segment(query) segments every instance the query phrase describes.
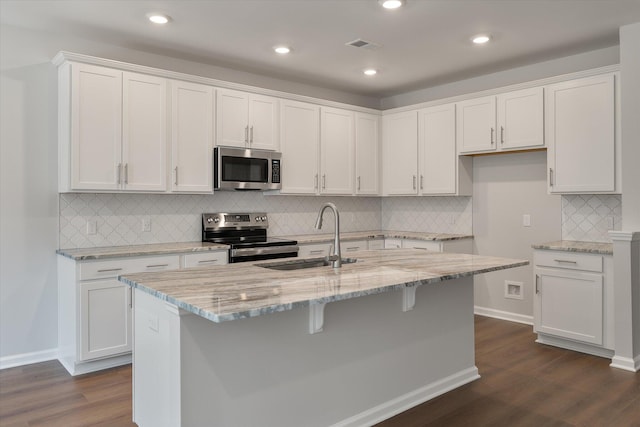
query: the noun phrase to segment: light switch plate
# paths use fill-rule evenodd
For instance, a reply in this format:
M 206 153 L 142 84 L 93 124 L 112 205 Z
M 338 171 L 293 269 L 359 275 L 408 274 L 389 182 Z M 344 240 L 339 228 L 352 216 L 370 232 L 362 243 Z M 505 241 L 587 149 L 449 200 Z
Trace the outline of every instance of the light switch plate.
M 524 214 L 523 217 L 523 226 L 528 227 L 532 226 L 531 225 L 531 215 L 529 214 Z
M 95 220 L 88 220 L 86 224 L 86 231 L 87 235 L 96 235 L 97 233 L 97 221 Z

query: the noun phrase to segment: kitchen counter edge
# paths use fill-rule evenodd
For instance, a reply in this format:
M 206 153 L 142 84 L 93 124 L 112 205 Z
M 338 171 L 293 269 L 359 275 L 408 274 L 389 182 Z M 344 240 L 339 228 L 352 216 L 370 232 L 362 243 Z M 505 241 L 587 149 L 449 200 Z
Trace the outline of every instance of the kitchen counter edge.
M 542 250 L 550 250 L 572 252 L 589 253 L 607 255 L 613 255 L 613 246 L 611 243 L 579 241 L 563 240 L 531 245 L 533 249 Z

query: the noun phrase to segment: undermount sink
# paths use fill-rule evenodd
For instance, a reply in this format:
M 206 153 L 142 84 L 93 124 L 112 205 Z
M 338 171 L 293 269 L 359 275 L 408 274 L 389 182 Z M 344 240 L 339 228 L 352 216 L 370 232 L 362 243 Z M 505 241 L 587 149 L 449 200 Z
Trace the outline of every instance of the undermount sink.
M 326 257 L 322 258 L 298 259 L 257 265 L 260 267 L 271 269 L 284 271 L 329 266 L 333 263 Z M 354 263 L 358 260 L 355 258 L 341 258 L 342 264 L 347 264 Z

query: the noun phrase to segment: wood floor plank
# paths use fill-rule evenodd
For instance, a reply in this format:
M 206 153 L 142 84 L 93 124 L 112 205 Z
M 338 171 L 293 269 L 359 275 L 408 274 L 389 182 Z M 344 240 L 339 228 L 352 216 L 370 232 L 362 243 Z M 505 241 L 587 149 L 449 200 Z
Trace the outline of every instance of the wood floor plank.
M 610 360 L 534 343 L 535 337 L 530 326 L 476 316 L 476 363 L 482 378 L 415 407 L 379 424 L 378 427 L 468 427 L 501 426 L 518 427 L 640 427 L 640 374 L 609 368 Z M 72 378 L 57 361 L 52 361 L 0 371 L 0 427 L 81 427 L 88 426 L 111 427 L 136 427 L 132 420 L 132 370 L 130 365 Z

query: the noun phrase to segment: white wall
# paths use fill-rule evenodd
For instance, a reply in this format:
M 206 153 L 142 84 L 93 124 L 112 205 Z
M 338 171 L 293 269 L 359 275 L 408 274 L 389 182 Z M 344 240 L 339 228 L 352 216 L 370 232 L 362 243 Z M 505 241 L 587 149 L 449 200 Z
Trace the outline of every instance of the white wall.
M 532 260 L 532 244 L 561 239 L 561 203 L 560 196 L 547 194 L 546 173 L 546 152 L 534 152 L 475 157 L 473 175 L 473 218 L 474 252 L 479 254 Z M 518 320 L 526 321 L 533 313 L 533 274 L 532 265 L 474 276 L 475 298 L 475 305 L 486 309 L 514 313 L 519 316 L 526 316 Z M 504 299 L 504 280 L 511 280 L 524 283 L 524 300 Z M 531 214 L 531 227 L 523 227 L 523 214 Z

